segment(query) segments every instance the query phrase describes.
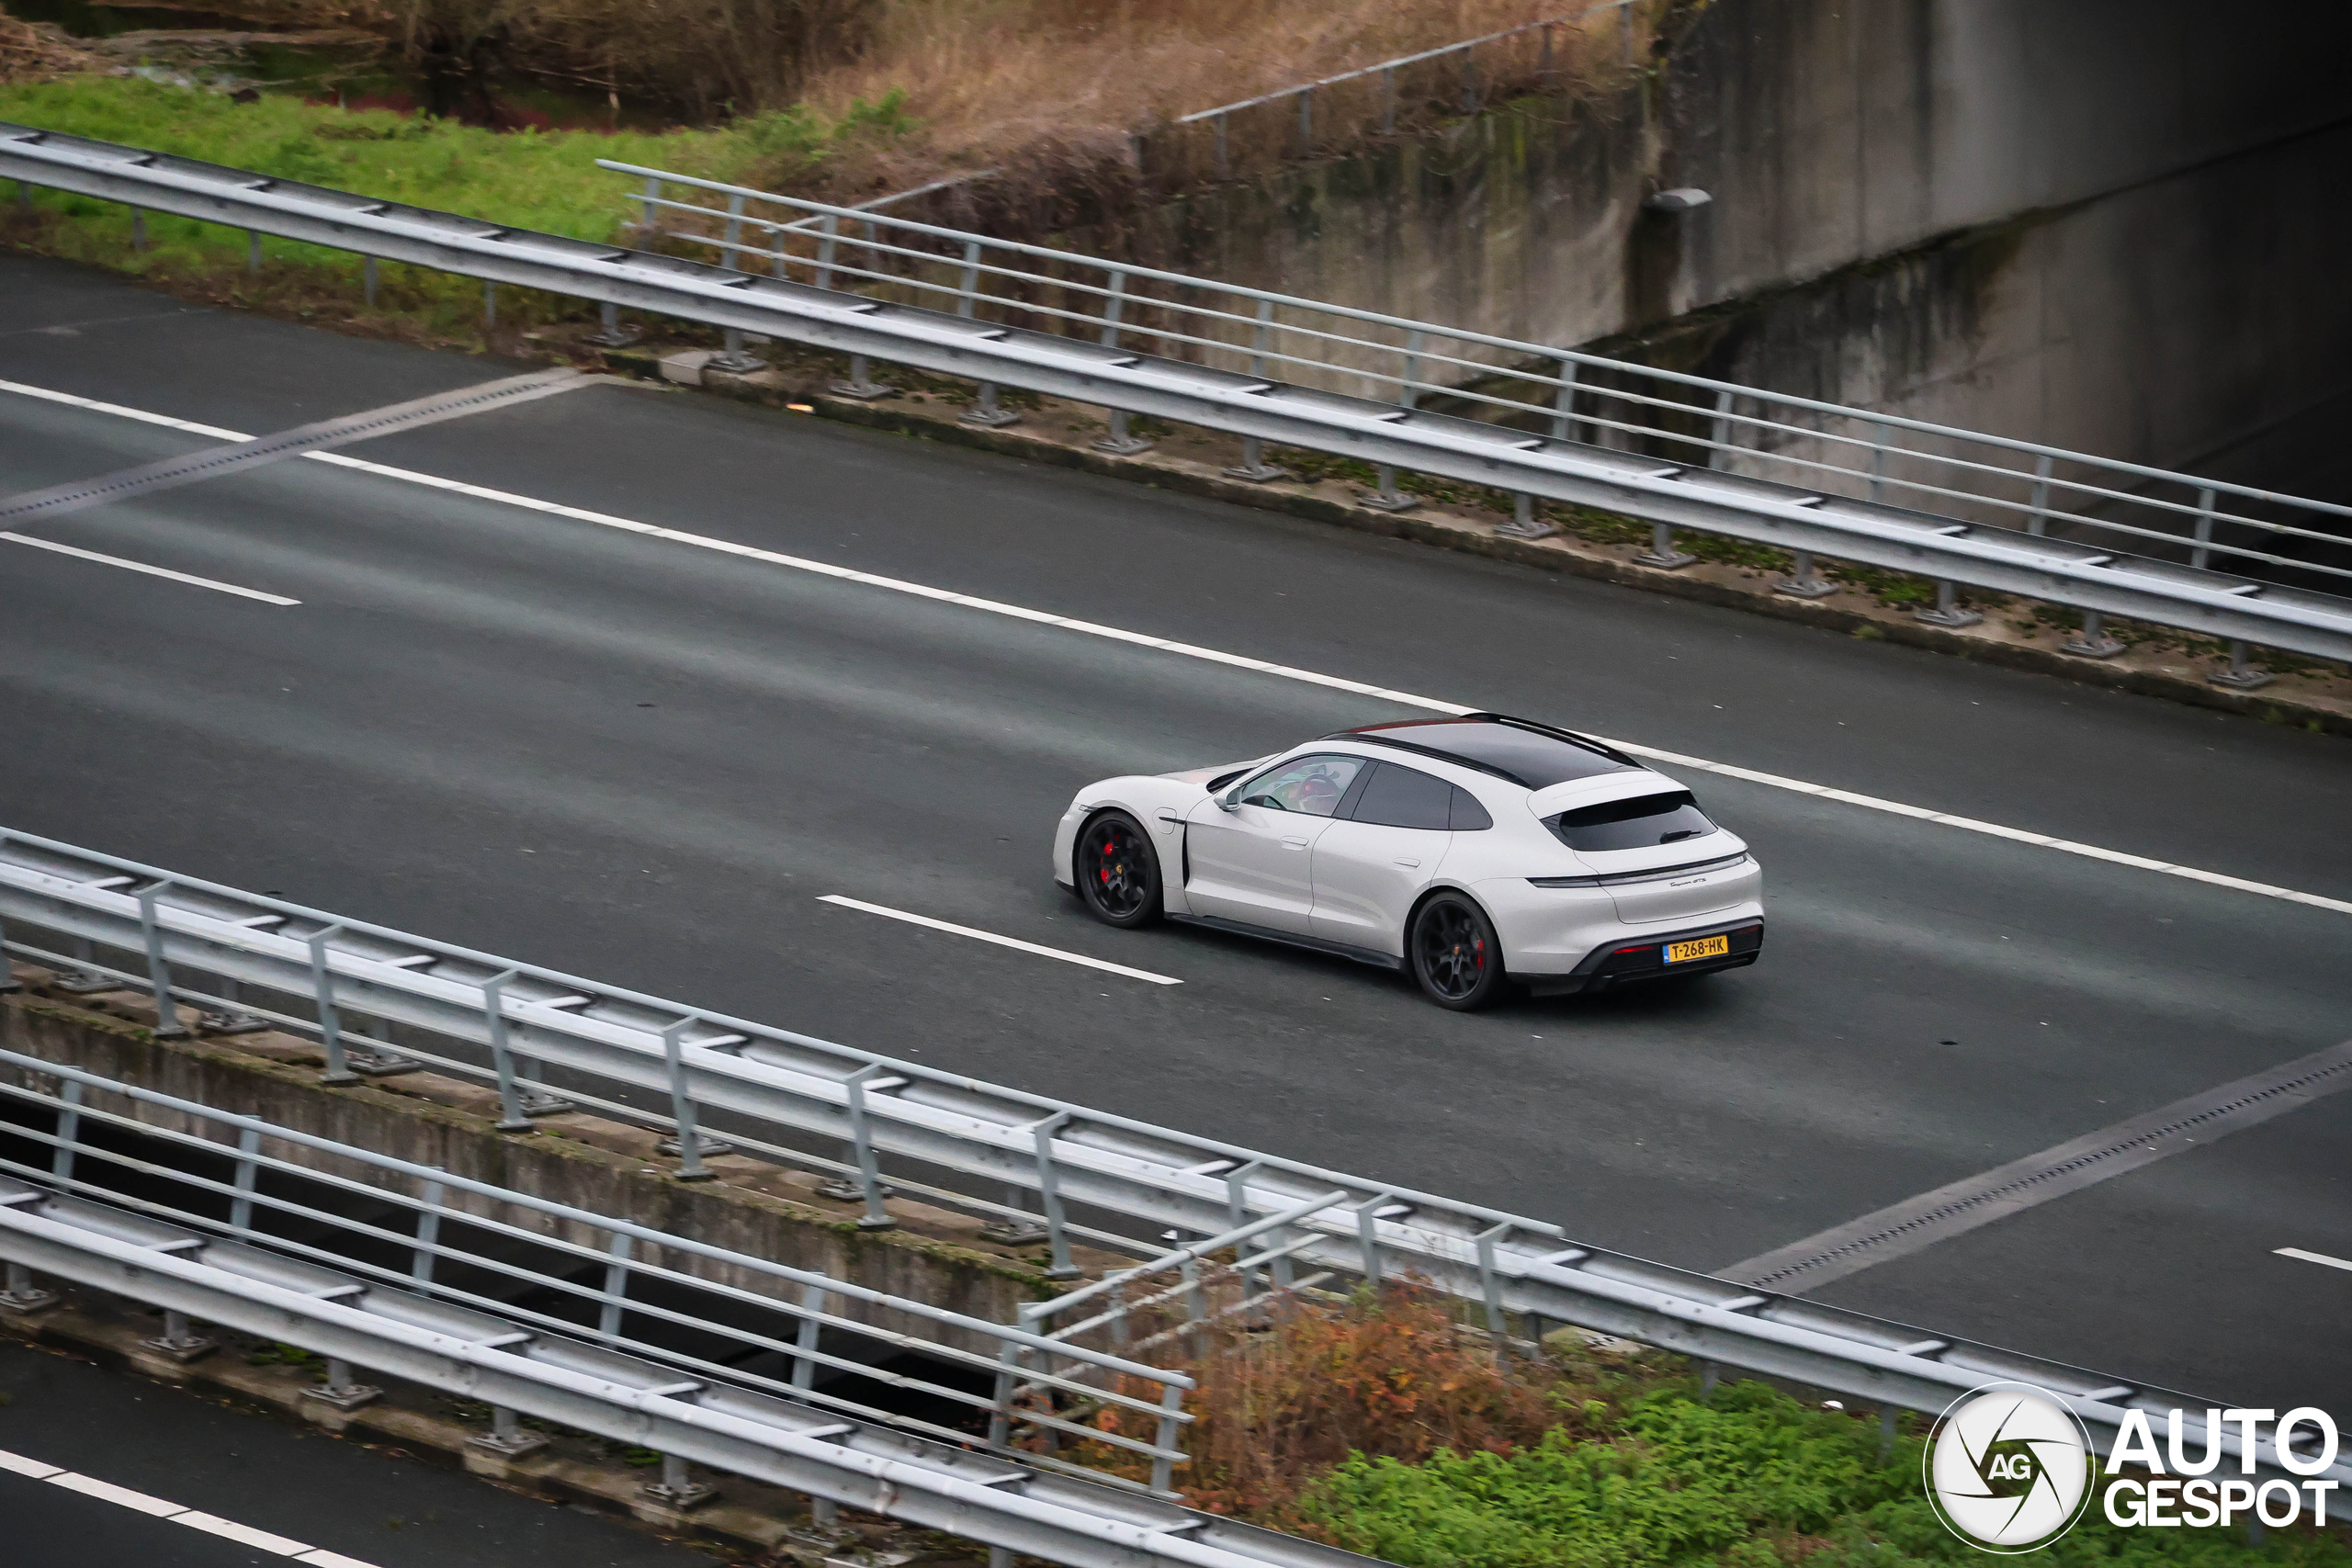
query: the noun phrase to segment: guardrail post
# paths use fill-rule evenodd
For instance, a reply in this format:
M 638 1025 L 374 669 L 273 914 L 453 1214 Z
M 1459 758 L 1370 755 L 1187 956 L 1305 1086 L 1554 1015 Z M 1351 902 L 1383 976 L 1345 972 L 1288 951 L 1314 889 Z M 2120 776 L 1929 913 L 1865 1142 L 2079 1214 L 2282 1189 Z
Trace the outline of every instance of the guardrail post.
M 483 323 L 486 329 L 495 328 L 497 321 L 497 283 L 493 280 L 485 280 L 483 284 Z
M 1478 106 L 1478 87 L 1473 45 L 1465 44 L 1462 47 L 1463 65 L 1462 109 L 1464 114 L 1475 113 Z
M 2250 692 L 2268 683 L 2276 678 L 2269 671 L 2248 664 L 2249 644 L 2244 639 L 2234 639 L 2229 645 L 2229 663 L 2225 670 L 2209 675 L 2210 682 L 2227 689 Z
M 1700 1362 L 1701 1379 L 1700 1403 L 1710 1403 L 1719 1382 L 1719 1369 L 1716 1362 L 1704 1359 Z
M 626 1234 L 614 1234 L 608 1245 L 609 1260 L 605 1268 L 604 1286 L 600 1300 L 598 1332 L 600 1337 L 609 1346 L 620 1337 L 628 1287 L 633 1238 Z
M 327 960 L 326 941 L 345 930 L 339 922 L 311 935 L 308 939 L 314 1001 L 320 1032 L 326 1057 L 326 1069 L 321 1083 L 339 1087 L 356 1084 L 361 1080 L 348 1066 L 341 1037 L 339 1015 L 334 997 L 333 975 Z
M 1215 152 L 1215 175 L 1218 180 L 1227 179 L 1230 175 L 1227 139 L 1227 115 L 1221 112 L 1212 117 Z
M 1050 1263 L 1045 1273 L 1051 1279 L 1073 1278 L 1080 1272 L 1072 1261 L 1052 1148 L 1054 1133 L 1069 1119 L 1069 1112 L 1061 1112 L 1032 1125 L 1041 1206 L 1048 1235 Z
M 148 239 L 144 209 L 133 208 L 132 211 L 131 249 L 136 253 L 143 253 L 148 247 Z
M 1577 384 L 1578 365 L 1575 360 L 1563 357 L 1560 361 L 1559 383 L 1555 399 L 1555 413 L 1551 423 L 1550 435 L 1555 439 L 1575 440 L 1577 422 L 1574 412 Z
M 1498 1238 L 1513 1228 L 1507 1221 L 1480 1233 L 1475 1240 L 1487 1322 L 1498 1364 L 1508 1364 L 1512 1358 L 1506 1314 L 1501 1297 L 1500 1280 L 1496 1267 L 1496 1248 Z
M 508 1039 L 507 1022 L 503 1010 L 503 986 L 518 975 L 519 970 L 510 969 L 481 983 L 490 1043 L 500 1097 L 501 1117 L 494 1124 L 499 1132 L 529 1132 L 533 1126 L 522 1100 Z
M 1707 467 L 1712 469 L 1724 469 L 1729 452 L 1730 415 L 1733 410 L 1735 394 L 1732 389 L 1724 388 L 1718 390 L 1714 407 L 1714 416 L 1711 425 L 1711 436 Z
M 2217 494 L 2213 488 L 2206 487 L 2199 490 L 2199 516 L 2195 527 L 2196 547 L 2192 550 L 2190 563 L 2193 568 L 2204 569 L 2209 565 Z
M 2028 520 L 2027 532 L 2037 536 L 2044 533 L 2049 514 L 2048 500 L 2053 460 L 2052 455 L 2043 453 L 2037 459 L 2031 502 L 2031 512 Z
M 1813 551 L 1799 550 L 1794 552 L 1793 570 L 1789 579 L 1775 583 L 1773 589 L 1776 593 L 1805 599 L 1820 598 L 1835 592 L 1835 586 L 1818 574 Z
M 984 380 L 978 384 L 978 401 L 959 417 L 959 423 L 982 428 L 999 428 L 1019 422 L 1019 414 L 1000 407 L 998 384 Z M 966 319 L 975 318 L 978 295 L 981 242 L 976 239 L 967 242 L 958 289 L 957 316 Z
M 863 400 L 870 400 L 890 395 L 896 388 L 871 379 L 868 371 L 868 355 L 854 353 L 850 355 L 850 369 L 846 378 L 831 383 L 828 389 L 834 395 Z M 993 385 L 983 384 L 984 399 L 993 401 Z
M 896 1223 L 885 1209 L 884 1197 L 890 1190 L 879 1178 L 877 1155 L 872 1143 L 865 1107 L 865 1082 L 884 1070 L 879 1064 L 869 1064 L 845 1079 L 846 1108 L 851 1127 L 854 1154 L 860 1176 L 860 1192 L 865 1210 L 855 1223 L 859 1229 L 890 1229 Z
M 1370 492 L 1358 491 L 1357 504 L 1372 510 L 1396 513 L 1419 505 L 1419 497 L 1398 491 L 1396 468 L 1393 464 L 1382 463 L 1376 465 L 1376 489 Z
M 1383 135 L 1395 134 L 1397 102 L 1396 69 L 1393 65 L 1382 69 L 1383 89 L 1383 115 L 1381 130 Z
M 199 1001 L 197 1027 L 199 1032 L 220 1035 L 260 1032 L 269 1027 L 264 1021 L 242 1010 L 239 983 L 232 976 L 221 975 L 216 976 L 219 982 L 219 1007 L 207 1010 Z
M 1676 570 L 1693 563 L 1697 557 L 1675 548 L 1672 526 L 1662 522 L 1652 525 L 1652 536 L 1650 548 L 1633 557 L 1634 562 L 1659 570 Z
M 17 181 L 17 203 L 21 212 L 29 214 L 34 209 L 33 186 L 29 181 L 21 180 Z
M 1633 62 L 1634 54 L 1633 17 L 1629 1 L 1619 7 L 1619 26 L 1622 62 L 1629 65 Z
M 62 1188 L 71 1186 L 78 1136 L 79 1109 L 83 1097 L 83 1086 L 77 1081 L 69 1080 L 59 1087 L 60 1108 L 55 1132 L 57 1142 L 52 1159 L 52 1179 Z
M 152 993 L 156 1013 L 155 1037 L 161 1039 L 188 1038 L 190 1032 L 180 1022 L 176 1002 L 173 995 L 169 969 L 163 949 L 161 930 L 157 919 L 156 900 L 161 891 L 172 885 L 169 879 L 163 879 L 140 891 L 137 897 Z
M 687 1461 L 679 1456 L 663 1454 L 662 1479 L 646 1484 L 640 1489 L 645 1495 L 674 1510 L 689 1510 L 710 1501 L 718 1495 L 713 1485 L 693 1481 Z
M 2086 609 L 2082 612 L 2082 627 L 2078 636 L 2061 644 L 2061 650 L 2081 657 L 2095 659 L 2106 659 L 2121 652 L 2126 645 L 2104 633 L 2102 614 L 2096 610 Z
M 640 249 L 650 249 L 651 241 L 659 235 L 658 216 L 659 205 L 662 199 L 665 182 L 658 176 L 648 176 L 641 195 L 638 198 L 642 208 L 639 226 Z
M 829 1293 L 823 1286 L 810 1283 L 803 1288 L 801 1302 L 804 1310 L 796 1333 L 796 1352 L 790 1382 L 794 1390 L 805 1393 L 812 1387 L 816 1365 L 813 1358 L 820 1346 L 820 1325 L 815 1314 L 822 1312 Z
M 237 1145 L 238 1157 L 233 1180 L 236 1195 L 231 1205 L 230 1228 L 240 1235 L 249 1235 L 252 1227 L 253 1200 L 258 1172 L 254 1158 L 259 1149 L 261 1135 L 257 1130 L 247 1128 L 240 1132 Z
M 433 1280 L 437 1255 L 437 1237 L 442 1211 L 443 1183 L 428 1180 L 424 1186 L 419 1203 L 416 1232 L 413 1241 L 411 1280 L 417 1284 L 430 1286 Z
M 1553 40 L 1553 23 L 1547 22 L 1541 26 L 1541 52 L 1539 73 L 1548 82 L 1555 76 Z
M 1181 1431 L 1182 1389 L 1171 1383 L 1163 1385 L 1155 1446 L 1159 1451 L 1154 1455 L 1151 1485 L 1154 1492 L 1165 1495 L 1171 1491 L 1175 1449 Z
M 202 1359 L 219 1348 L 218 1341 L 207 1336 L 196 1334 L 187 1313 L 166 1308 L 164 1314 L 164 1330 L 159 1336 L 140 1340 L 141 1347 L 183 1365 Z
M 1498 536 L 1531 541 L 1549 536 L 1561 531 L 1556 525 L 1547 521 L 1539 521 L 1534 515 L 1532 496 L 1525 491 L 1513 493 L 1514 515 L 1510 523 L 1495 525 L 1494 531 Z
M 697 1122 L 697 1110 L 688 1094 L 682 1049 L 683 1031 L 700 1021 L 691 1016 L 666 1026 L 662 1032 L 673 1114 L 676 1128 L 674 1143 L 680 1164 L 673 1176 L 681 1181 L 709 1180 L 717 1174 L 705 1167 Z
M 1123 409 L 1109 409 L 1110 434 L 1091 444 L 1093 449 L 1115 456 L 1134 456 L 1152 448 L 1152 442 L 1131 435 L 1128 426 L 1128 412 Z M 1101 340 L 1103 346 L 1116 348 L 1119 343 L 1126 273 L 1115 270 L 1112 272 L 1109 296 L 1105 304 Z
M 1313 147 L 1313 88 L 1310 85 L 1298 90 L 1295 95 L 1298 100 L 1297 127 L 1300 154 L 1304 156 L 1311 153 Z
M 1937 581 L 1937 601 L 1935 608 L 1917 611 L 1914 617 L 1924 624 L 1948 628 L 1959 628 L 1980 623 L 1984 618 L 1981 614 L 1960 606 L 1957 602 L 1957 586 L 1950 579 Z
M 542 1436 L 523 1432 L 516 1411 L 493 1404 L 492 1412 L 492 1427 L 489 1433 L 477 1435 L 468 1439 L 467 1447 L 482 1450 L 505 1460 L 520 1459 L 547 1446 L 548 1439 Z
M 378 300 L 379 276 L 379 257 L 369 255 L 363 258 L 363 295 L 365 306 L 369 309 L 375 309 Z
M 605 347 L 620 347 L 634 343 L 639 335 L 635 330 L 626 328 L 621 324 L 618 304 L 605 301 L 600 308 L 601 330 L 587 340 L 592 344 Z
M 262 270 L 262 246 L 260 231 L 248 230 L 248 272 L 257 276 Z
M 381 1388 L 354 1382 L 350 1364 L 341 1358 L 327 1359 L 324 1379 L 322 1382 L 305 1386 L 299 1392 L 303 1399 L 344 1412 L 354 1411 L 381 1397 Z
M 1898 1407 L 1892 1404 L 1883 1404 L 1880 1408 L 1878 1460 L 1883 1465 L 1891 1460 L 1897 1436 Z
M 26 1315 L 40 1312 L 55 1305 L 60 1298 L 58 1292 L 36 1288 L 30 1269 L 21 1263 L 8 1262 L 5 1268 L 5 1275 L 0 1277 L 5 1288 L 0 1288 L 0 1312 Z
M 835 259 L 838 232 L 838 215 L 827 214 L 820 227 L 820 239 L 814 285 L 818 289 L 830 291 L 832 288 L 831 277 Z
M 1883 422 L 1875 424 L 1877 438 L 1872 446 L 1868 500 L 1874 504 L 1880 502 L 1883 483 L 1889 446 L 1890 427 Z
M 1187 1315 L 1186 1344 L 1192 1355 L 1197 1359 L 1205 1353 L 1205 1337 L 1202 1326 L 1208 1314 L 1204 1301 L 1199 1259 L 1187 1257 L 1180 1265 L 1180 1275 Z
M 1227 476 L 1261 483 L 1291 478 L 1290 471 L 1263 462 L 1261 437 L 1253 434 L 1243 437 L 1243 460 L 1239 466 L 1224 469 Z M 1272 329 L 1274 303 L 1271 299 L 1261 299 L 1258 303 L 1257 319 L 1253 333 L 1250 374 L 1253 377 L 1265 377 L 1265 357 Z

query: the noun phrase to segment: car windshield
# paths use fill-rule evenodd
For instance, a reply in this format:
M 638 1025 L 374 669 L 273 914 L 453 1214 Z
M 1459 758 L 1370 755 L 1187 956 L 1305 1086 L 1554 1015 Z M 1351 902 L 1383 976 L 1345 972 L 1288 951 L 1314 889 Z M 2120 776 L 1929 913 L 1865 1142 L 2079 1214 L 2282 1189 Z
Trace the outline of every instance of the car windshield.
M 1301 759 L 1280 766 L 1242 785 L 1241 804 L 1319 817 L 1331 817 L 1365 760 L 1340 755 L 1322 755 Z
M 1695 839 L 1714 831 L 1714 825 L 1699 810 L 1690 793 L 1679 791 L 1636 796 L 1567 811 L 1547 819 L 1545 824 L 1572 849 L 1589 852 L 1654 847 Z
M 1568 781 L 1630 770 L 1635 765 L 1614 757 L 1596 743 L 1579 741 L 1516 724 L 1481 718 L 1412 722 L 1369 727 L 1351 734 L 1374 742 L 1386 741 L 1460 761 L 1510 779 L 1533 791 Z

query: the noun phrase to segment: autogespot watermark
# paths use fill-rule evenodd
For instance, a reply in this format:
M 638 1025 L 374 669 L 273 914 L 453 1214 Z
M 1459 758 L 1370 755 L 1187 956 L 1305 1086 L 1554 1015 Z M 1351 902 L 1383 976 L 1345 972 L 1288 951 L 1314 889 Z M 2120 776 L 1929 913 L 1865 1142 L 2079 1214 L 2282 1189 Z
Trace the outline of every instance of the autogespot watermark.
M 2109 1523 L 2121 1527 L 2216 1527 L 2254 1519 L 2267 1526 L 2328 1523 L 2328 1495 L 2340 1484 L 2333 1480 L 2255 1479 L 2256 1453 L 2267 1447 L 2280 1468 L 2298 1477 L 2318 1476 L 2335 1463 L 2339 1435 L 2331 1416 L 2318 1408 L 2207 1410 L 2187 1421 L 2179 1409 L 2165 1414 L 2165 1439 L 2161 1448 L 2146 1412 L 2128 1411 L 2103 1464 L 2082 1421 L 2064 1401 L 2035 1385 L 1998 1382 L 1969 1392 L 1946 1410 L 1931 1433 L 1924 1461 L 1926 1491 L 1939 1519 L 1961 1539 L 1990 1553 L 2015 1554 L 2044 1548 L 2072 1529 L 2097 1499 Z M 2227 1455 L 2223 1441 L 2232 1427 L 2238 1437 L 2238 1478 L 2212 1478 Z M 2116 1473 L 2128 1465 L 2146 1475 Z

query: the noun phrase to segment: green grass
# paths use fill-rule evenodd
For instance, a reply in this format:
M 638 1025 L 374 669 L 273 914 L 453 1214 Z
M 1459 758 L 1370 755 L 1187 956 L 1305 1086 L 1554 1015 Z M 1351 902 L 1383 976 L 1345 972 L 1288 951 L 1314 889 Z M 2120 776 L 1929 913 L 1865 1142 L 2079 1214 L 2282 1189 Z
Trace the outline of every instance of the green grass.
M 1336 1543 L 1415 1568 L 1899 1568 L 1983 1563 L 1984 1554 L 1952 1536 L 1934 1517 L 1920 1489 L 1922 1438 L 1904 1438 L 1882 1463 L 1875 1422 L 1802 1404 L 1765 1384 L 1728 1383 L 1703 1405 L 1678 1388 L 1628 1400 L 1603 1438 L 1577 1439 L 1562 1428 L 1512 1454 L 1443 1452 L 1419 1466 L 1356 1457 L 1318 1482 L 1303 1499 L 1301 1513 Z M 2280 1568 L 2352 1568 L 2352 1551 L 2335 1537 L 2304 1530 L 2272 1530 L 2263 1548 L 2250 1547 L 2242 1529 L 2122 1529 L 2107 1524 L 2096 1503 L 2072 1532 L 2033 1559 L 2052 1568 L 2276 1564 Z
M 223 95 L 120 76 L 0 85 L 0 120 L 137 146 L 424 208 L 600 243 L 613 240 L 634 214 L 629 179 L 594 166 L 600 156 L 718 179 L 772 178 L 813 166 L 845 136 L 905 129 L 895 100 L 859 107 L 836 123 L 795 108 L 713 130 L 637 131 L 530 130 L 502 134 L 457 123 L 378 111 L 348 111 L 275 94 L 241 105 Z M 25 247 L 171 281 L 214 284 L 245 304 L 329 289 L 348 297 L 361 271 L 357 256 L 265 237 L 265 278 L 246 277 L 246 237 L 243 231 L 150 213 L 145 251 L 133 250 L 130 212 L 116 202 L 37 190 L 35 221 L 14 219 L 11 238 Z M 480 311 L 480 284 L 421 268 L 385 266 L 385 307 L 465 321 Z M 516 320 L 578 313 L 572 303 L 511 294 Z

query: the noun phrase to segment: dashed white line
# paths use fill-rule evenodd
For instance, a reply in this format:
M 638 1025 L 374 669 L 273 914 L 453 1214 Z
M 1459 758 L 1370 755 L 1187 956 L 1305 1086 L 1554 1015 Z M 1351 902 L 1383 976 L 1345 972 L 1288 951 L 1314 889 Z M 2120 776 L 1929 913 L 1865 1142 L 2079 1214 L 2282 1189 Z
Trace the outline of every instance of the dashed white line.
M 131 1489 L 0 1450 L 0 1472 L 49 1483 L 69 1491 L 289 1559 L 309 1568 L 375 1568 L 364 1562 L 143 1494 Z
M 114 567 L 280 606 L 294 606 L 301 604 L 299 600 L 51 541 L 1 530 L 0 539 Z
M 1480 711 L 1471 706 L 1014 605 L 861 570 L 371 462 L 336 453 L 316 452 L 304 458 L 404 482 L 852 582 L 1418 708 L 1456 716 Z M 1623 740 L 1608 743 L 1647 760 L 2040 848 L 2317 908 L 2352 915 L 2352 902 L 1913 806 Z M 254 439 L 251 435 L 24 384 L 0 380 L 1 390 L 224 440 Z
M 967 938 L 1163 986 L 1182 985 L 1180 979 L 1038 944 L 838 895 L 820 896 L 819 901 Z
M 2352 1261 L 2296 1247 L 2282 1247 L 2274 1250 L 2277 1255 L 2352 1272 Z

